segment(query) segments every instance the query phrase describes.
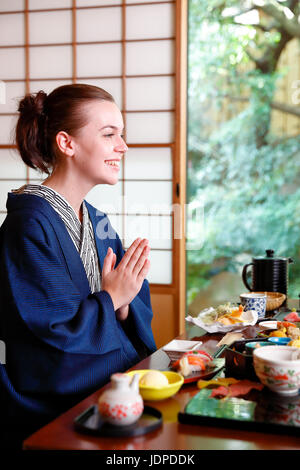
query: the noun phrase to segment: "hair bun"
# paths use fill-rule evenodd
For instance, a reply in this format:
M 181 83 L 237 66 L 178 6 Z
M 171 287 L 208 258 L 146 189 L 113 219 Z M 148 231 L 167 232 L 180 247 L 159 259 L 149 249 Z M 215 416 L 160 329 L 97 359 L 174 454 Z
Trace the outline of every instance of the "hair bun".
M 44 91 L 39 91 L 38 93 L 34 94 L 28 94 L 20 101 L 18 110 L 21 114 L 25 115 L 34 115 L 39 116 L 43 114 L 44 112 L 44 106 L 47 95 Z

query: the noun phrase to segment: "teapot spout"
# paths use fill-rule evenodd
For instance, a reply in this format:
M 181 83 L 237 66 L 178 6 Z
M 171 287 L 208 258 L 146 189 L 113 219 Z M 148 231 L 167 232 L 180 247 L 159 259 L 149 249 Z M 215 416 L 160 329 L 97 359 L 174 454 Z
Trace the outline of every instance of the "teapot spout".
M 137 372 L 136 375 L 135 373 L 130 384 L 130 389 L 133 391 L 138 392 L 139 390 L 139 380 L 140 376 Z

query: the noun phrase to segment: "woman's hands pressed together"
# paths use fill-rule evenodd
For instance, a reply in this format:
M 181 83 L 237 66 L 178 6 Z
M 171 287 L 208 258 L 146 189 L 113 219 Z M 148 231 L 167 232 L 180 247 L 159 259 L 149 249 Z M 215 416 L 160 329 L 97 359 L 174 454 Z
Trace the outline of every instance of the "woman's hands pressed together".
M 115 311 L 118 311 L 118 319 L 122 320 L 126 318 L 128 313 L 128 306 L 141 289 L 143 282 L 147 275 L 150 267 L 150 262 L 148 258 L 150 250 L 147 239 L 143 239 L 137 238 L 132 244 L 126 252 L 117 267 L 115 269 L 116 259 L 116 255 L 110 247 L 104 260 L 102 272 L 102 279 L 101 283 L 102 289 L 109 293 L 112 299 Z

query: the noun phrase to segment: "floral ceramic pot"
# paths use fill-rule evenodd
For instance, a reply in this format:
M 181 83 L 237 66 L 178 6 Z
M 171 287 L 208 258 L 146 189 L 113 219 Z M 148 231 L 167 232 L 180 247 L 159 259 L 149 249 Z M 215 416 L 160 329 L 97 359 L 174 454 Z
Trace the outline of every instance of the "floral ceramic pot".
M 111 424 L 119 426 L 124 426 L 132 424 L 138 420 L 142 414 L 144 407 L 143 400 L 139 392 L 139 375 L 135 374 L 132 380 L 129 376 L 125 374 L 118 373 L 111 376 L 111 386 L 103 392 L 98 401 L 98 410 L 103 420 Z
M 300 385 L 300 360 L 292 358 L 295 353 L 299 352 L 299 348 L 288 346 L 279 346 L 267 346 L 253 350 L 253 363 L 256 374 L 260 381 L 272 391 L 278 394 L 287 396 L 296 395 L 299 393 Z

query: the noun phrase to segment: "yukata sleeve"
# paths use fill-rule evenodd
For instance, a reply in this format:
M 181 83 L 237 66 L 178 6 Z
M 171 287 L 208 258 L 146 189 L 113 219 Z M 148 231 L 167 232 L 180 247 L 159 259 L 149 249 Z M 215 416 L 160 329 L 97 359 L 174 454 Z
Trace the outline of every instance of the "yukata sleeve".
M 121 339 L 112 301 L 110 295 L 104 291 L 89 295 L 83 299 L 68 273 L 63 257 L 50 243 L 44 228 L 39 220 L 23 217 L 22 222 L 17 229 L 8 231 L 3 241 L 2 265 L 9 292 L 9 308 L 15 309 L 27 326 L 35 336 L 52 346 L 66 352 L 88 354 L 105 354 L 121 348 Z

